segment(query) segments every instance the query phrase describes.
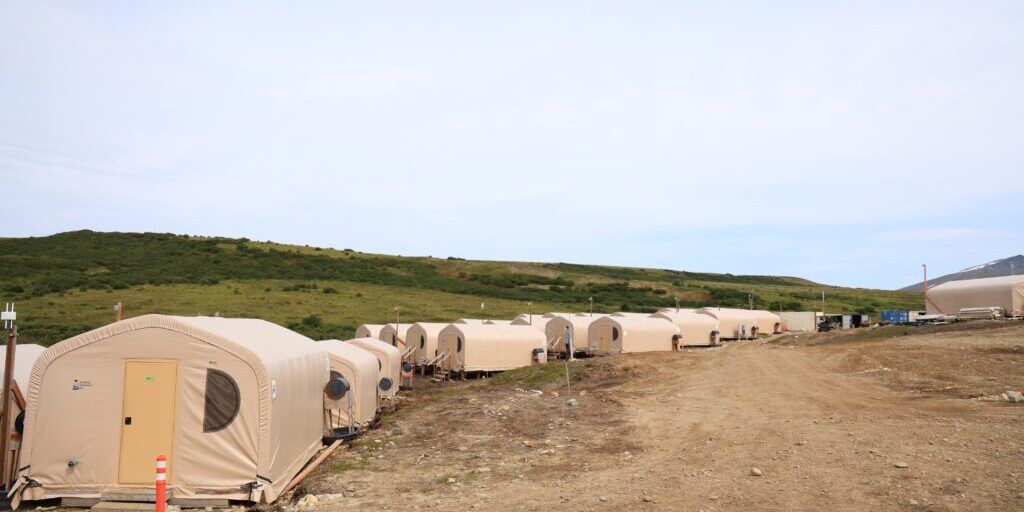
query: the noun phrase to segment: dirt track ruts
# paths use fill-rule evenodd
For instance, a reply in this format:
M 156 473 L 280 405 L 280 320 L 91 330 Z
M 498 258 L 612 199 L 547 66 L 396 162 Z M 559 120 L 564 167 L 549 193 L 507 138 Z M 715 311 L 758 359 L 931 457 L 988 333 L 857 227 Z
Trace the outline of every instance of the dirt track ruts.
M 448 396 L 411 404 L 345 458 L 370 460 L 343 471 L 323 470 L 309 492 L 344 492 L 347 497 L 323 505 L 321 509 L 356 510 L 371 506 L 385 509 L 574 510 L 652 509 L 656 510 L 1023 510 L 1024 502 L 1024 407 L 966 399 L 902 388 L 873 359 L 938 341 L 913 335 L 899 340 L 872 343 L 791 347 L 759 341 L 741 342 L 710 350 L 617 356 L 592 363 L 602 368 L 580 382 L 579 408 L 564 408 L 564 393 L 540 397 L 477 383 L 455 386 Z M 946 336 L 944 343 L 969 343 L 967 350 L 983 351 L 990 336 L 1004 345 L 1024 346 L 1024 329 L 1016 327 L 971 340 L 971 333 Z M 1024 353 L 999 354 L 1003 367 L 1024 369 Z M 995 382 L 1012 376 L 968 376 Z M 762 471 L 761 477 L 750 474 L 754 466 Z

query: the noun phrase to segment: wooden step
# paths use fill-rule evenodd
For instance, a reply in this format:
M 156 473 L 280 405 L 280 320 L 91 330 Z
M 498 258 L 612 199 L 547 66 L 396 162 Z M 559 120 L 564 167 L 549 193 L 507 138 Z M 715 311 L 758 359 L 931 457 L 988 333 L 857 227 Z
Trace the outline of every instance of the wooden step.
M 156 503 L 134 502 L 110 501 L 101 501 L 90 508 L 91 511 L 108 511 L 131 512 L 152 512 L 156 510 Z
M 61 507 L 72 508 L 90 508 L 102 501 L 97 497 L 63 497 L 61 500 Z
M 155 503 L 156 500 L 155 489 L 137 488 L 111 488 L 100 492 L 100 501 L 119 502 L 142 502 Z M 173 489 L 167 489 L 165 497 L 169 500 L 173 498 Z
M 173 499 L 169 500 L 169 504 L 178 506 L 182 508 L 226 508 L 230 506 L 230 501 L 227 499 L 202 499 L 196 498 L 194 499 Z

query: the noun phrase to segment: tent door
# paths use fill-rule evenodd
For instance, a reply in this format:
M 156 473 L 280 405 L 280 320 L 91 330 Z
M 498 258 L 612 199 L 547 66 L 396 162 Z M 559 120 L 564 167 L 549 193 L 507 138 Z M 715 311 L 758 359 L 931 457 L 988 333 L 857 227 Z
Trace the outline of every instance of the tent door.
M 599 337 L 598 342 L 598 348 L 601 353 L 609 353 L 611 350 L 612 325 L 601 325 L 598 333 Z
M 177 393 L 177 362 L 162 360 L 130 360 L 125 362 L 119 467 L 119 484 L 152 484 L 155 472 L 156 455 L 165 454 L 170 461 L 174 428 L 175 404 Z M 172 477 L 168 467 L 168 480 Z

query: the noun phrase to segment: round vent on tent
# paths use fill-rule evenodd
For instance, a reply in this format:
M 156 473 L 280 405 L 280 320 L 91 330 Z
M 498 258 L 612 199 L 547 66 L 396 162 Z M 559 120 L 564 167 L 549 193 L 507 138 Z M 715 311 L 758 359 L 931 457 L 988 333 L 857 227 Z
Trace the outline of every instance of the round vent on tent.
M 389 377 L 383 377 L 379 383 L 379 387 L 382 391 L 386 391 L 390 390 L 393 386 L 393 380 Z
M 324 392 L 327 397 L 332 400 L 339 400 L 344 397 L 351 387 L 349 382 L 344 377 L 334 377 L 329 380 L 324 389 Z

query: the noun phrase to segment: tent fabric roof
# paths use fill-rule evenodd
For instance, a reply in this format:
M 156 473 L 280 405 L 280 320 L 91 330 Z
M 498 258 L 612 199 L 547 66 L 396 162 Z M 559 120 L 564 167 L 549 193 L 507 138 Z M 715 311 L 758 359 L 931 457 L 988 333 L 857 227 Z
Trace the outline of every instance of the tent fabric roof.
M 520 340 L 525 337 L 530 338 L 539 338 L 542 346 L 544 338 L 543 334 L 532 326 L 527 325 L 497 324 L 451 324 L 450 326 L 463 334 L 467 340 L 471 338 L 475 341 L 490 341 L 497 342 L 513 340 Z
M 660 312 L 650 316 L 657 318 L 664 318 L 674 323 L 681 328 L 685 325 L 702 325 L 706 326 L 717 327 L 719 322 L 716 318 L 709 315 L 699 314 L 692 310 L 688 311 L 681 310 L 678 312 L 673 311 L 669 312 Z
M 1020 316 L 1024 315 L 1024 275 L 1004 276 L 944 282 L 928 289 L 926 306 L 929 313 L 937 313 L 955 315 L 961 308 L 974 307 L 1002 307 L 1007 315 Z
M 434 322 L 417 322 L 409 326 L 409 329 L 406 330 L 407 336 L 409 331 L 414 327 L 418 327 L 424 330 L 427 335 L 435 337 L 446 327 L 451 324 L 448 323 Z

